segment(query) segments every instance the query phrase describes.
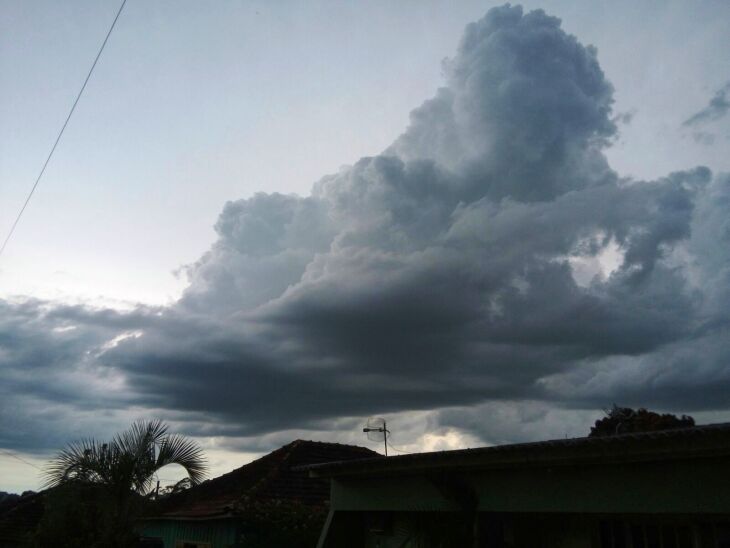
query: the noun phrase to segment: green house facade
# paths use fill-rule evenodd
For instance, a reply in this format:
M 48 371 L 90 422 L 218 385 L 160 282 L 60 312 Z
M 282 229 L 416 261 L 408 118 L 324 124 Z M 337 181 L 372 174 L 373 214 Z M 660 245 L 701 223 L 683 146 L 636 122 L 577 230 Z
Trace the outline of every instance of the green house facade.
M 144 545 L 150 548 L 165 548 L 169 547 L 176 548 L 198 548 L 229 547 L 238 546 L 237 541 L 243 533 L 238 527 L 235 519 L 224 518 L 222 519 L 158 519 L 146 520 L 142 530 L 145 538 Z
M 724 424 L 600 438 L 583 438 L 430 453 L 309 466 L 311 476 L 331 480 L 331 507 L 319 541 L 319 548 L 426 548 L 730 548 L 730 425 Z

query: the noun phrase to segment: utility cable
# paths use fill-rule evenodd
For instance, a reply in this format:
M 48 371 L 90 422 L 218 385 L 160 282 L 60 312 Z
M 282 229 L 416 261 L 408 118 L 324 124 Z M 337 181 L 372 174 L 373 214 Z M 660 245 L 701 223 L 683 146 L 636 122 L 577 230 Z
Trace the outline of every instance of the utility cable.
M 2 255 L 19 222 L 33 195 L 44 173 L 70 120 L 93 72 L 125 5 L 127 0 L 123 0 L 119 9 L 96 56 L 83 84 L 59 133 L 46 159 L 40 172 L 15 220 L 0 249 L 0 256 Z
M 390 442 L 387 442 L 387 446 L 391 449 L 397 452 L 405 454 L 412 454 L 414 453 L 409 451 L 403 450 L 393 446 Z
M 5 450 L 4 449 L 0 449 L 0 453 L 4 454 L 17 460 L 35 468 L 39 470 L 40 471 L 42 471 L 42 468 L 32 463 L 13 453 Z

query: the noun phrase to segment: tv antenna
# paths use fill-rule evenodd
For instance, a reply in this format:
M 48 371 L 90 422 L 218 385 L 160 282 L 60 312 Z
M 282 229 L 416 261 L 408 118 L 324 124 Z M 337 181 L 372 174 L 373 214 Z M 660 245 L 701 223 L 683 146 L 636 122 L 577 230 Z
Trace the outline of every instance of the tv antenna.
M 385 456 L 388 457 L 388 444 L 387 437 L 390 433 L 387 429 L 387 427 L 385 419 L 376 417 L 372 417 L 367 420 L 367 425 L 363 428 L 363 432 L 366 433 L 369 440 L 378 442 L 382 440 L 384 444 Z

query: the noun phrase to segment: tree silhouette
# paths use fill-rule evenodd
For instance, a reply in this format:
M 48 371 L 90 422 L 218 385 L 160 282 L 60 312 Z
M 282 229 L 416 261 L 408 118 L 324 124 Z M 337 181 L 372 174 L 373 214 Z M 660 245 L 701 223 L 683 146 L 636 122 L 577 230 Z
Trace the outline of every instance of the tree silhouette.
M 612 409 L 606 413 L 605 417 L 596 421 L 589 433 L 589 437 L 602 437 L 630 433 L 655 431 L 695 426 L 695 421 L 691 416 L 685 415 L 678 417 L 672 414 L 661 414 L 642 408 L 636 410 L 626 407 L 620 407 L 614 404 Z

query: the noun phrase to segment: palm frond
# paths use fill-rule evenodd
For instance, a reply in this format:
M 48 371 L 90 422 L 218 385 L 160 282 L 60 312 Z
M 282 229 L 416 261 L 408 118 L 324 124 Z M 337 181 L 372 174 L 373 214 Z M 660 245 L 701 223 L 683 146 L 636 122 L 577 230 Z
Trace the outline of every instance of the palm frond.
M 64 450 L 60 451 L 56 458 L 50 462 L 44 471 L 44 487 L 53 487 L 69 481 L 77 480 L 86 482 L 103 483 L 109 480 L 113 460 L 109 451 L 109 446 L 90 438 L 68 444 Z
M 128 430 L 116 435 L 113 441 L 122 451 L 131 454 L 143 455 L 159 444 L 167 431 L 167 427 L 161 420 L 153 420 L 149 421 L 139 420 L 134 422 Z
M 155 466 L 156 471 L 170 464 L 177 464 L 183 467 L 186 471 L 192 485 L 195 485 L 203 481 L 207 472 L 207 463 L 202 449 L 197 443 L 179 435 L 169 435 L 164 437 L 159 446 L 159 450 Z

